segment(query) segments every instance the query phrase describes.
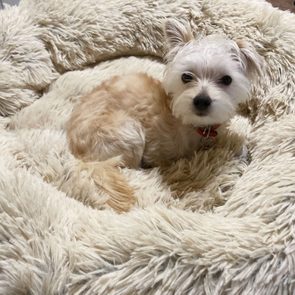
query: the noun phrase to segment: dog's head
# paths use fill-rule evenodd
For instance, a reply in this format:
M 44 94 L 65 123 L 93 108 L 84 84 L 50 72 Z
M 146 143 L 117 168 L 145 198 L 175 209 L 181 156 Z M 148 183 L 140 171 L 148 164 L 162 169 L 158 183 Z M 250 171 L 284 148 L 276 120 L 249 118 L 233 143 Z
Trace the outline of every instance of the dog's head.
M 164 78 L 164 88 L 168 95 L 172 98 L 171 107 L 174 116 L 180 119 L 185 124 L 191 124 L 195 126 L 203 126 L 221 124 L 228 120 L 234 115 L 239 104 L 246 101 L 249 95 L 251 79 L 261 71 L 262 59 L 251 45 L 245 42 L 237 42 L 218 35 L 210 35 L 198 41 L 194 39 L 189 25 L 178 22 L 174 20 L 168 20 L 165 24 L 165 32 L 169 50 L 166 57 L 167 61 L 167 65 Z

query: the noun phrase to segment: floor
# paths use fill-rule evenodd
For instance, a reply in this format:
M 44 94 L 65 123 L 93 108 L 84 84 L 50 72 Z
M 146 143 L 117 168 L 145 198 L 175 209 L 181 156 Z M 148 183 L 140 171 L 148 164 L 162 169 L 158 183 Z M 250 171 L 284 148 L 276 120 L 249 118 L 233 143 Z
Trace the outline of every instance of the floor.
M 268 2 L 272 3 L 273 6 L 278 7 L 283 10 L 289 10 L 294 13 L 295 13 L 295 0 L 268 0 Z

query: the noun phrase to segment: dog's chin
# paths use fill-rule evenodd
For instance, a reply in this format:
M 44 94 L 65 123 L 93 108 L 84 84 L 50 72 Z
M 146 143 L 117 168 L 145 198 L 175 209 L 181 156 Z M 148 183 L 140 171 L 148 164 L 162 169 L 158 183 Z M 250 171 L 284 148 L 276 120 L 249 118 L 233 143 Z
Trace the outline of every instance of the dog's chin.
M 206 114 L 193 114 L 193 113 L 189 115 L 181 115 L 177 116 L 179 120 L 180 119 L 182 123 L 182 124 L 195 127 L 212 126 L 217 125 L 221 125 L 225 123 L 232 118 L 230 117 L 223 117 L 217 118 L 210 115 L 210 113 Z

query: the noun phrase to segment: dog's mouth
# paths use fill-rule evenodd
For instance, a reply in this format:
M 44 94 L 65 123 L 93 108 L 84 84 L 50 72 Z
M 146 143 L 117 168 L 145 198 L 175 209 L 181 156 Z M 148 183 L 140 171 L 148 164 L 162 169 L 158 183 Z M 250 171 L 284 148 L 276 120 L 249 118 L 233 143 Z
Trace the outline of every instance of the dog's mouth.
M 200 118 L 200 120 L 199 124 L 194 126 L 195 130 L 201 137 L 208 138 L 215 138 L 218 134 L 218 130 L 217 130 L 221 125 L 221 123 L 217 123 L 213 122 L 208 124 L 206 124 L 206 121 L 211 121 L 209 116 L 210 114 L 210 110 L 206 110 L 204 111 L 195 111 L 196 116 Z M 208 117 L 208 120 L 206 120 L 206 117 Z
M 210 111 L 195 111 L 195 114 L 199 117 L 204 117 L 208 116 L 209 112 Z

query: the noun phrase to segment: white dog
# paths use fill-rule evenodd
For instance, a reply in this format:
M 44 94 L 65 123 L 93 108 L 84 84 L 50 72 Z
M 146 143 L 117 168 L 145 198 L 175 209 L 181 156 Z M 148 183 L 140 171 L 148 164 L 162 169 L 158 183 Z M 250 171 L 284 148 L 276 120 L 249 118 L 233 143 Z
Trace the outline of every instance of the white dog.
M 104 165 L 103 173 L 106 180 L 102 183 L 100 164 L 88 163 L 96 160 L 101 162 L 121 156 L 121 166 L 136 168 L 142 166 L 147 167 L 169 165 L 173 161 L 184 157 L 189 158 L 204 144 L 204 138 L 209 140 L 216 137 L 225 124 L 234 116 L 238 105 L 248 99 L 252 78 L 258 73 L 262 63 L 261 58 L 250 44 L 243 42 L 236 42 L 220 36 L 212 35 L 200 40 L 195 40 L 189 26 L 173 20 L 168 20 L 165 25 L 165 32 L 169 50 L 167 56 L 167 65 L 164 77 L 163 83 L 142 73 L 128 75 L 116 76 L 104 82 L 91 93 L 84 97 L 75 108 L 67 125 L 67 132 L 70 149 L 75 156 L 83 161 L 84 166 L 97 167 L 93 173 L 97 183 L 108 191 L 112 197 L 118 201 L 121 197 L 134 201 L 132 191 L 127 185 L 119 171 L 110 165 Z

